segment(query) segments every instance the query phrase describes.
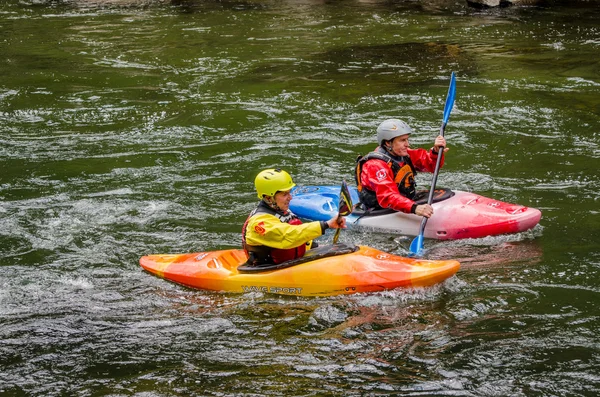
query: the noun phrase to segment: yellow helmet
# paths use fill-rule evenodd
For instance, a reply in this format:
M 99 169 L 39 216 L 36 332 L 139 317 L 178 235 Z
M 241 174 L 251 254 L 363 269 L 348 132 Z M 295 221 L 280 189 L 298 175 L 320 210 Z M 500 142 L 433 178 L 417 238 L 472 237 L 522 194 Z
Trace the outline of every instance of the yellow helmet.
M 296 186 L 293 181 L 291 176 L 287 172 L 280 169 L 268 169 L 260 172 L 255 179 L 255 186 L 260 200 L 266 195 L 272 197 L 279 191 L 287 191 Z

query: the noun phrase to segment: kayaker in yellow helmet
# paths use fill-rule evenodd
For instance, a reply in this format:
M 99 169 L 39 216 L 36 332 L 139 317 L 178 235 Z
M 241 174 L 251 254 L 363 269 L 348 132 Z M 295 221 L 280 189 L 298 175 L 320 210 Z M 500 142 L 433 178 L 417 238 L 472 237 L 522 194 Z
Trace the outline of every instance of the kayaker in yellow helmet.
M 433 213 L 433 206 L 426 204 L 417 205 L 414 200 L 416 193 L 415 175 L 417 171 L 434 172 L 440 148 L 444 148 L 442 154 L 448 151 L 445 138 L 441 135 L 437 136 L 434 142 L 434 146 L 428 151 L 424 149 L 410 149 L 409 138 L 413 131 L 407 123 L 398 119 L 389 119 L 382 122 L 377 129 L 377 140 L 379 145 L 373 152 L 358 158 L 355 170 L 355 176 L 361 204 L 367 210 L 387 208 L 406 213 L 411 213 L 421 216 L 430 217 Z M 442 157 L 440 168 L 444 162 L 444 157 Z
M 308 249 L 312 248 L 312 240 L 324 234 L 328 228 L 346 228 L 346 222 L 344 217 L 335 217 L 327 221 L 316 221 L 303 224 L 299 218 L 289 210 L 289 205 L 292 198 L 291 190 L 295 185 L 291 177 L 287 172 L 280 169 L 267 169 L 260 172 L 255 179 L 255 186 L 260 201 L 256 208 L 251 212 L 243 227 L 242 234 L 243 247 L 249 257 L 247 264 L 256 266 L 281 263 L 285 261 L 302 257 Z

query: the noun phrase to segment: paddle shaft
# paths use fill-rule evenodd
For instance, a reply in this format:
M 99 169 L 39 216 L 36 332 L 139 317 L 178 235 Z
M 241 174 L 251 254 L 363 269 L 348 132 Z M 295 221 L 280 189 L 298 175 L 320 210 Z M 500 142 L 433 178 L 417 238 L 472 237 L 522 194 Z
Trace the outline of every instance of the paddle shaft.
M 427 204 L 430 205 L 432 204 L 433 197 L 441 164 L 441 161 L 445 148 L 442 146 L 438 148 L 438 156 L 436 161 L 436 165 L 434 171 L 431 185 L 428 197 Z M 427 217 L 423 217 L 421 222 L 419 235 L 423 235 L 428 219 Z M 440 135 L 444 137 L 445 128 L 447 123 L 442 123 L 440 130 Z
M 341 230 L 340 228 L 337 228 L 335 234 L 333 238 L 333 244 L 336 244 L 339 238 L 339 237 Z M 341 215 L 338 214 L 338 221 L 337 219 L 338 226 L 341 222 Z
M 352 200 L 345 179 L 342 183 L 340 191 L 340 195 L 338 203 L 338 211 L 337 224 L 340 225 L 342 221 L 342 217 L 349 214 L 352 210 Z M 337 228 L 333 240 L 333 244 L 336 244 L 339 238 L 340 233 L 342 228 Z M 342 206 L 344 206 L 344 210 L 342 210 Z

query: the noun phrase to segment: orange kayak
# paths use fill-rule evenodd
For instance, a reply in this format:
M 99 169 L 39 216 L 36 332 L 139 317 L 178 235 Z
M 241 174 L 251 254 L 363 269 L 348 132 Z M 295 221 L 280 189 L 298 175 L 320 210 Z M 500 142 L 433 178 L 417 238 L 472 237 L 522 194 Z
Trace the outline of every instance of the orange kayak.
M 249 267 L 244 264 L 247 258 L 243 250 L 237 249 L 181 254 L 148 255 L 140 258 L 140 265 L 147 271 L 165 279 L 190 287 L 204 290 L 223 291 L 239 293 L 258 292 L 303 296 L 324 296 L 381 291 L 402 287 L 406 288 L 431 286 L 441 282 L 454 275 L 460 268 L 459 262 L 452 260 L 428 260 L 402 257 L 364 246 L 347 246 L 342 243 L 331 246 L 320 247 L 309 251 L 302 259 L 265 267 Z

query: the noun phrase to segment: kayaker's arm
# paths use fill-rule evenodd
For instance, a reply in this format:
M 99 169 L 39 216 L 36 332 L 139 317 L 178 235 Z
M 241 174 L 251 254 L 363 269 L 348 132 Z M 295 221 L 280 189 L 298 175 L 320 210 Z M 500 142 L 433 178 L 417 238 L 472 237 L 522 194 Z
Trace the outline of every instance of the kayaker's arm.
M 292 225 L 282 222 L 273 215 L 265 214 L 259 214 L 251 218 L 247 224 L 246 233 L 246 243 L 250 245 L 263 245 L 279 249 L 285 249 L 294 248 L 303 244 L 320 236 L 325 232 L 321 222 L 317 221 L 306 223 L 299 225 Z
M 436 144 L 429 152 L 424 149 L 409 149 L 408 151 L 414 166 L 417 171 L 428 172 L 434 172 L 437 160 L 438 154 L 437 150 L 438 146 Z M 441 168 L 444 165 L 445 157 L 443 154 L 440 165 Z M 445 153 L 449 148 L 444 148 Z

